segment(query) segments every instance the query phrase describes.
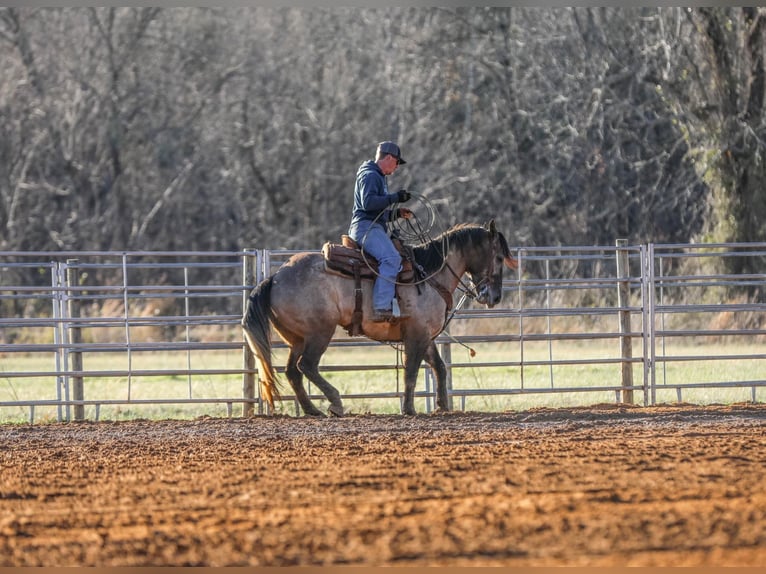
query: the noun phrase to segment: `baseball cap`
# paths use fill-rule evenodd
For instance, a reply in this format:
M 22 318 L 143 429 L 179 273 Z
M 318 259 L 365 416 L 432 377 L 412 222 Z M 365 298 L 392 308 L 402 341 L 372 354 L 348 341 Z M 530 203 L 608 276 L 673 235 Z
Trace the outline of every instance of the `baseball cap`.
M 399 146 L 395 143 L 391 141 L 385 141 L 378 144 L 377 152 L 380 154 L 390 154 L 397 158 L 398 164 L 405 164 L 406 162 L 401 156 L 401 152 Z

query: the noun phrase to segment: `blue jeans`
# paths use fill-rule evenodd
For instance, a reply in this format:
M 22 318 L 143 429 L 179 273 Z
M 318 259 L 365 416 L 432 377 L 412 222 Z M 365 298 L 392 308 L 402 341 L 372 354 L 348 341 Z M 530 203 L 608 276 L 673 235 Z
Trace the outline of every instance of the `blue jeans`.
M 384 227 L 378 224 L 369 227 L 360 225 L 349 230 L 349 235 L 362 246 L 365 254 L 376 259 L 379 266 L 379 275 L 374 282 L 373 291 L 373 306 L 375 310 L 391 310 L 393 300 L 395 296 L 395 284 L 396 278 L 401 268 L 401 256 L 395 248 Z

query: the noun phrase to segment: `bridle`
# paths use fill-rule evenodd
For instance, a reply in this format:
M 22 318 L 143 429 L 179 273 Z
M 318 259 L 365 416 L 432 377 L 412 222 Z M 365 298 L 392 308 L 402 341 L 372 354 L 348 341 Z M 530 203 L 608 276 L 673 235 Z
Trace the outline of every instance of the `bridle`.
M 457 305 L 453 309 L 453 302 L 452 293 L 445 287 L 435 280 L 433 275 L 427 278 L 427 282 L 442 296 L 446 303 L 445 320 L 442 330 L 445 329 L 456 313 L 463 305 L 468 298 L 478 300 L 487 290 L 495 270 L 495 257 L 497 248 L 493 240 L 489 260 L 489 264 L 478 283 L 474 281 L 472 274 L 468 272 L 469 278 L 468 283 L 453 269 L 447 261 L 446 254 L 444 256 L 444 265 L 457 281 L 457 289 L 463 294 Z
M 461 276 L 460 278 L 457 274 L 445 260 L 445 265 L 453 276 L 458 280 L 457 289 L 464 293 L 463 298 L 469 298 L 477 300 L 488 291 L 489 285 L 495 273 L 496 246 L 492 240 L 489 263 L 483 274 L 478 282 L 474 281 L 473 274 L 469 273 L 469 281 L 466 283 Z

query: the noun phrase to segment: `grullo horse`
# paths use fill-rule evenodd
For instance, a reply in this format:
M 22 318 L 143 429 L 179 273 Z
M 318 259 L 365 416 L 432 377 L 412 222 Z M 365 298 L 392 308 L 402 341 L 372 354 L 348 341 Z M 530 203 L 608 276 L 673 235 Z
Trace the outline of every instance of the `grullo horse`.
M 362 332 L 369 339 L 403 344 L 405 385 L 402 413 L 415 415 L 414 394 L 420 364 L 425 360 L 435 374 L 437 391 L 436 400 L 437 409 L 448 410 L 445 365 L 439 354 L 434 340 L 444 328 L 452 306 L 452 294 L 459 285 L 475 297 L 476 301 L 491 308 L 501 301 L 503 265 L 515 270 L 518 262 L 512 256 L 505 238 L 492 221 L 485 225 L 458 224 L 432 240 L 412 248 L 416 266 L 423 270 L 428 280 L 418 284 L 397 284 L 399 303 L 408 316 L 393 322 L 372 322 L 372 280 L 362 280 L 363 300 Z M 273 275 L 259 283 L 251 292 L 242 323 L 246 339 L 259 363 L 261 394 L 273 409 L 275 399 L 281 399 L 272 358 L 270 324 L 289 347 L 285 374 L 305 415 L 323 416 L 322 412 L 313 405 L 302 382 L 304 375 L 320 389 L 330 402 L 329 413 L 338 416 L 344 413 L 340 393 L 319 372 L 320 359 L 325 352 L 338 325 L 347 327 L 351 324 L 355 303 L 355 279 L 327 272 L 322 254 L 306 252 L 293 255 Z M 465 286 L 464 273 L 472 284 Z

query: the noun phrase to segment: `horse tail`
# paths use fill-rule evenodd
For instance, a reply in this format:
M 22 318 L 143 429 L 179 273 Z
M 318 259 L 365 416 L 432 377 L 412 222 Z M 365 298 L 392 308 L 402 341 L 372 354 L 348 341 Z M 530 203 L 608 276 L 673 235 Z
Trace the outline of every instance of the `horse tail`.
M 241 322 L 248 345 L 258 360 L 260 377 L 259 383 L 262 395 L 273 411 L 274 405 L 274 400 L 281 400 L 276 373 L 272 361 L 272 354 L 270 330 L 272 312 L 271 307 L 271 291 L 273 284 L 272 278 L 270 276 L 254 288 L 249 297 L 247 307 Z

